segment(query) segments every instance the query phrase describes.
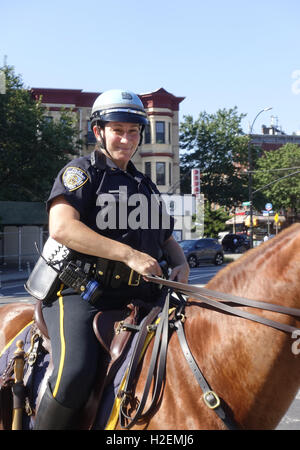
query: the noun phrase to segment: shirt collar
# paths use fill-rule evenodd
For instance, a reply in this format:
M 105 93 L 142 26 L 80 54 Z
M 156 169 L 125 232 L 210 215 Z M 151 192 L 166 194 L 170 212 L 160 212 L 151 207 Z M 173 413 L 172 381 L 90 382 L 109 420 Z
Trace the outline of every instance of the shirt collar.
M 125 170 L 120 169 L 115 163 L 115 162 L 103 153 L 101 149 L 102 154 L 105 156 L 106 160 L 106 165 L 110 168 L 116 169 L 121 171 L 123 172 L 127 172 L 134 176 L 135 176 L 139 173 L 138 172 L 132 161 L 129 161 L 127 167 L 127 169 Z

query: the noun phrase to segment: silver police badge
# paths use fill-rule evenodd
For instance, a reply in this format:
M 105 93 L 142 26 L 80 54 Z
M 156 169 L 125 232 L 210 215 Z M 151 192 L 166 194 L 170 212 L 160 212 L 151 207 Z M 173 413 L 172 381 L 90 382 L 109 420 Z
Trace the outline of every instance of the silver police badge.
M 79 168 L 70 166 L 64 172 L 62 176 L 62 180 L 64 185 L 69 191 L 73 191 L 79 188 L 85 184 L 88 179 L 88 176 L 86 172 Z

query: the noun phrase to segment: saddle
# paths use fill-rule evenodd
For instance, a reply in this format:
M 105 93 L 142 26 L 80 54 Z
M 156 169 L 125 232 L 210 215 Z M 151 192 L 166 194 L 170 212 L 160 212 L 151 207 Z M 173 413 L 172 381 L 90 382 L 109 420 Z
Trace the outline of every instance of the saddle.
M 121 309 L 115 310 L 101 311 L 96 314 L 93 323 L 93 329 L 103 351 L 103 355 L 100 359 L 95 385 L 85 406 L 80 413 L 78 420 L 81 429 L 91 429 L 93 425 L 105 386 L 111 381 L 123 360 L 122 356 L 126 353 L 126 349 L 130 339 L 133 335 L 132 331 L 138 331 L 138 323 L 141 319 L 140 306 L 129 304 Z M 44 320 L 41 308 L 42 304 L 39 300 L 35 305 L 33 315 L 34 322 L 31 326 L 31 335 L 37 336 L 37 345 L 32 344 L 28 358 L 35 361 L 37 355 L 33 356 L 33 354 L 38 352 L 38 346 L 50 355 L 50 362 L 40 386 L 38 396 L 36 402 L 36 411 L 38 410 L 39 404 L 47 385 L 47 381 L 52 371 L 51 356 L 51 344 L 46 324 Z M 13 397 L 11 389 L 12 385 L 13 368 L 10 368 L 2 379 L 0 388 L 0 399 L 2 414 L 0 412 L 0 420 L 4 429 L 11 429 L 12 419 Z M 29 368 L 24 377 L 24 384 L 28 381 L 34 369 L 34 363 Z
M 130 329 L 137 331 L 138 327 L 136 327 L 139 307 L 129 303 L 127 306 L 121 309 L 115 310 L 99 311 L 96 315 L 93 322 L 93 328 L 96 336 L 103 349 L 108 353 L 112 361 L 115 362 L 121 355 L 130 337 Z M 45 339 L 50 341 L 46 324 L 44 320 L 41 306 L 41 302 L 37 302 L 34 311 L 34 320 L 36 325 Z

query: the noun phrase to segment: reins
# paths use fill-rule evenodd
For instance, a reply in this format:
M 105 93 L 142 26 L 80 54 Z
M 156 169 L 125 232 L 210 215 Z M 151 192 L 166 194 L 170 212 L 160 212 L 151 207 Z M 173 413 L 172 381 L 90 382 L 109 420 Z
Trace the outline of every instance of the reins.
M 137 368 L 148 332 L 153 330 L 152 322 L 158 313 L 157 308 L 153 308 L 148 317 L 139 333 L 129 368 L 128 374 L 124 388 L 118 395 L 122 396 L 119 418 L 122 428 L 131 428 L 138 420 L 147 417 L 156 405 L 161 393 L 164 379 L 168 342 L 169 322 L 168 318 L 169 310 L 169 292 L 165 300 L 164 306 L 161 312 L 159 322 L 156 328 L 154 344 L 143 393 L 134 416 L 129 416 L 125 411 L 128 406 L 128 401 L 133 400 L 132 396 Z M 154 388 L 150 405 L 144 413 L 144 408 L 149 395 L 153 378 L 155 381 Z M 147 320 L 149 316 L 153 317 L 152 321 Z
M 223 303 L 229 302 L 239 306 L 248 306 L 296 317 L 300 317 L 300 309 L 291 308 L 222 293 L 208 289 L 168 280 L 159 277 L 147 276 L 147 279 L 168 289 L 164 306 L 161 312 L 159 322 L 156 328 L 154 344 L 144 389 L 141 399 L 133 416 L 126 412 L 129 408 L 130 403 L 133 399 L 134 383 L 141 354 L 141 350 L 151 326 L 149 319 L 140 331 L 124 388 L 119 394 L 122 398 L 119 417 L 121 427 L 128 429 L 151 413 L 157 405 L 164 383 L 166 361 L 168 341 L 168 332 L 171 327 L 176 330 L 182 351 L 196 379 L 203 392 L 203 400 L 207 407 L 213 410 L 222 420 L 228 429 L 239 429 L 238 425 L 226 412 L 217 394 L 212 390 L 197 364 L 190 350 L 185 336 L 183 324 L 184 320 L 184 310 L 186 303 L 181 294 L 191 296 L 215 309 L 269 326 L 287 333 L 294 333 L 298 328 L 262 317 Z M 170 293 L 171 289 L 178 295 L 178 301 L 173 320 L 169 320 Z M 150 405 L 144 413 L 144 409 L 150 392 L 152 381 L 154 379 L 154 386 Z M 153 308 L 153 314 L 149 313 L 152 319 L 158 308 Z
M 233 303 L 238 305 L 247 306 L 279 313 L 296 317 L 300 317 L 300 309 L 286 307 L 269 303 L 253 300 L 229 294 L 222 293 L 204 288 L 168 280 L 158 277 L 146 276 L 151 282 L 172 288 L 176 292 L 189 296 L 192 294 L 193 298 L 198 299 L 216 309 L 221 310 L 233 315 L 237 316 L 263 324 L 288 333 L 292 333 L 299 330 L 298 328 L 262 317 L 236 308 L 210 298 L 209 297 L 220 300 Z

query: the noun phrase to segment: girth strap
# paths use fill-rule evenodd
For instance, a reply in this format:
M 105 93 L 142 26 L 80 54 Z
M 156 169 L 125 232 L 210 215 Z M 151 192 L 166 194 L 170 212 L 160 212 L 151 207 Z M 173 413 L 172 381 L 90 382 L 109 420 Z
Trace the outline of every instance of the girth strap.
M 252 300 L 244 298 L 221 293 L 215 291 L 197 287 L 182 283 L 166 280 L 159 277 L 147 276 L 149 281 L 171 287 L 176 291 L 180 292 L 185 295 L 191 295 L 195 298 L 219 310 L 221 310 L 233 315 L 257 322 L 291 334 L 295 331 L 299 331 L 299 329 L 295 327 L 275 321 L 244 311 L 209 298 L 206 296 L 207 295 L 216 298 L 228 301 L 245 306 L 249 306 L 281 313 L 293 316 L 300 316 L 300 310 L 295 308 L 290 308 L 272 304 Z M 201 295 L 201 292 L 205 293 L 205 295 Z

